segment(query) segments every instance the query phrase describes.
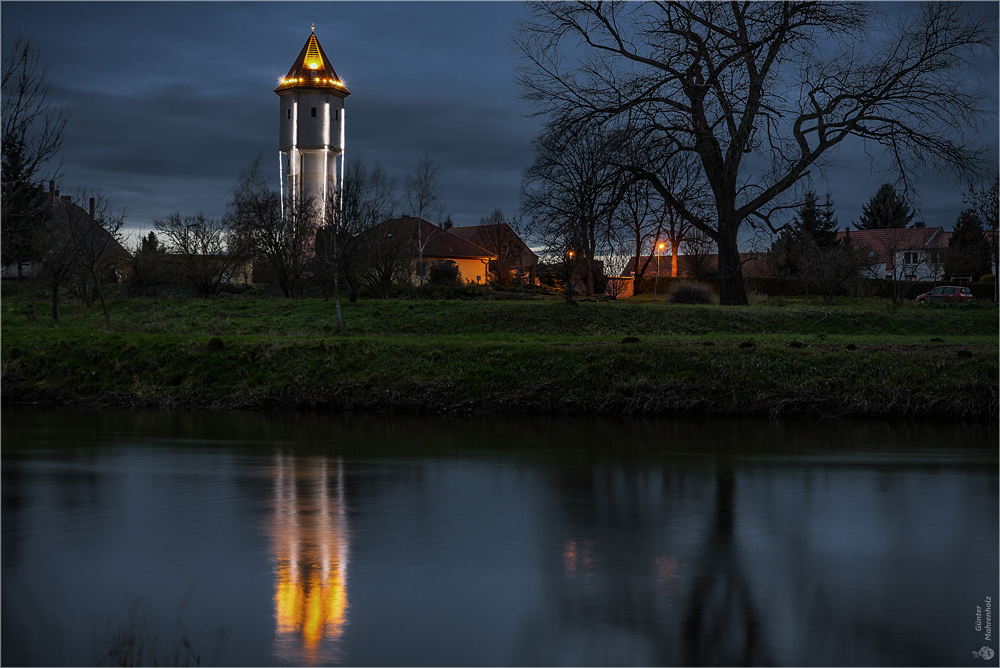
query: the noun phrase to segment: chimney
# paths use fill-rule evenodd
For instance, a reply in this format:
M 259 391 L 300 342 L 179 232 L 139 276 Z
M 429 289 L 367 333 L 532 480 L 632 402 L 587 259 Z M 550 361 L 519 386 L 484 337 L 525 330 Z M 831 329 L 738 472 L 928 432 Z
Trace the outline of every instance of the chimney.
M 918 221 L 914 223 L 914 228 L 925 228 L 926 226 L 925 222 L 923 221 Z
M 70 195 L 63 195 L 62 194 L 61 199 L 66 202 L 71 202 L 72 196 Z
M 450 220 L 447 220 L 442 223 L 442 227 L 445 231 L 449 229 L 453 226 L 453 222 L 449 219 Z
M 59 199 L 59 190 L 54 189 L 52 190 L 53 196 L 53 200 Z
M 95 198 L 90 196 L 89 201 L 89 214 L 92 219 L 94 218 L 95 212 Z
M 49 184 L 49 192 L 54 194 L 55 190 L 55 181 L 50 179 Z

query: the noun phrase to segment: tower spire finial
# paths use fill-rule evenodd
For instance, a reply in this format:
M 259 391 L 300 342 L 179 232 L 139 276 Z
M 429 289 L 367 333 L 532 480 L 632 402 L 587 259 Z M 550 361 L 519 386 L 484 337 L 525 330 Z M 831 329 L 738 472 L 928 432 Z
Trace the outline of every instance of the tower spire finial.
M 315 30 L 315 25 L 313 22 L 312 27 L 312 31 L 314 34 Z

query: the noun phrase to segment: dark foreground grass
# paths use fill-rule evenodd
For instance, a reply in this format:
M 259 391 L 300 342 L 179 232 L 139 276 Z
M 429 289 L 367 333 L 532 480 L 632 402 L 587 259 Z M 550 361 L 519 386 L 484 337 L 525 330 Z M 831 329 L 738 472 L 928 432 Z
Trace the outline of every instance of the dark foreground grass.
M 995 420 L 998 414 L 997 308 L 893 308 L 867 301 L 832 306 L 806 301 L 732 308 L 641 303 L 585 303 L 575 307 L 556 302 L 366 302 L 342 305 L 347 330 L 335 332 L 331 303 L 317 298 L 293 301 L 242 296 L 217 300 L 118 300 L 113 304 L 111 332 L 96 312 L 71 304 L 58 325 L 40 316 L 38 300 L 19 295 L 12 300 L 5 289 L 3 304 L 2 372 L 3 400 L 126 407 L 205 407 L 221 409 L 323 408 L 332 410 L 645 415 L 686 414 L 774 416 L 896 416 Z

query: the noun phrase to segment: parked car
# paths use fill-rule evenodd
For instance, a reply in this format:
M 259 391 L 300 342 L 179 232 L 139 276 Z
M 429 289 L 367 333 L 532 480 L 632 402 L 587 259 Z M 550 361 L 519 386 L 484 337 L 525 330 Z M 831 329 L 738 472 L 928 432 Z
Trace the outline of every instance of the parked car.
M 964 303 L 975 298 L 968 287 L 950 286 L 938 286 L 932 290 L 916 297 L 915 301 L 919 303 L 946 302 L 951 302 Z

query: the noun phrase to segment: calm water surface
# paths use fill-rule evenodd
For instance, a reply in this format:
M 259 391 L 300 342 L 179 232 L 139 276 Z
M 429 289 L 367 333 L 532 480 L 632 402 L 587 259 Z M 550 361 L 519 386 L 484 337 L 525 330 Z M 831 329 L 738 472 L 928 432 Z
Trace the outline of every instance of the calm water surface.
M 106 661 L 116 631 L 131 624 L 163 653 L 183 661 L 235 665 L 997 665 L 972 655 L 983 647 L 1000 647 L 989 633 L 998 593 L 998 430 L 989 426 L 898 423 L 415 418 L 146 412 L 132 413 L 5 409 L 2 422 L 2 664 L 87 665 Z M 188 637 L 192 654 L 174 640 Z

